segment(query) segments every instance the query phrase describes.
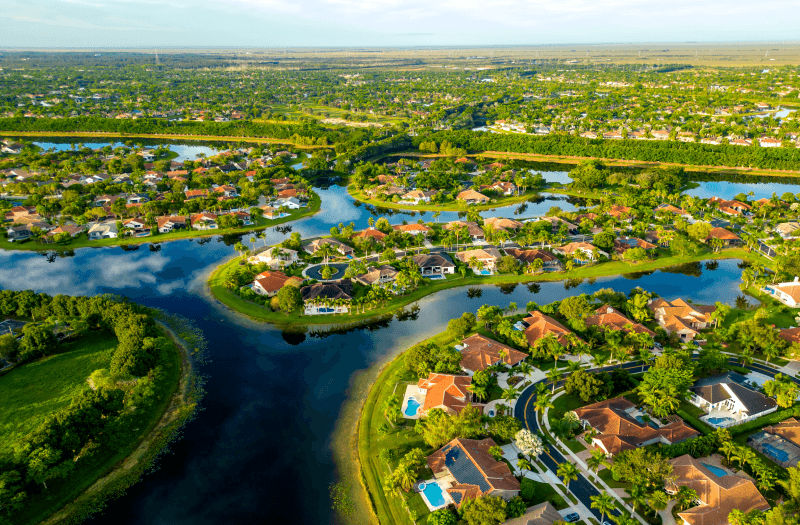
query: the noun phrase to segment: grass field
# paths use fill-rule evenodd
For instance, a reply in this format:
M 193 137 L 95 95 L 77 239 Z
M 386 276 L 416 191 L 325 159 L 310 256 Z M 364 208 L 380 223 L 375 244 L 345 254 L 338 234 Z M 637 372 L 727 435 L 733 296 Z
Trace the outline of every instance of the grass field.
M 87 496 L 89 508 L 97 507 L 97 498 L 102 497 L 102 488 L 88 496 L 82 493 L 99 479 L 111 473 L 150 436 L 167 410 L 178 388 L 182 370 L 180 351 L 171 341 L 167 346 L 161 364 L 162 374 L 155 382 L 155 401 L 127 417 L 120 432 L 128 438 L 113 447 L 102 446 L 93 454 L 76 463 L 76 468 L 67 478 L 49 481 L 47 490 L 34 494 L 29 494 L 22 508 L 15 516 L 14 523 L 25 525 L 41 523 L 54 513 L 68 505 L 72 506 L 58 514 L 63 517 L 87 512 L 87 505 L 77 505 L 78 501 Z M 4 375 L 0 387 L 6 407 L 6 400 L 13 399 L 15 418 L 10 418 L 3 410 L 3 437 L 9 436 L 13 439 L 21 439 L 24 432 L 29 431 L 50 414 L 69 403 L 70 396 L 89 386 L 85 381 L 93 370 L 108 367 L 116 339 L 111 333 L 93 333 L 74 343 L 65 345 L 61 352 L 54 356 L 10 370 Z M 14 424 L 13 419 L 33 418 L 20 424 Z M 130 472 L 137 472 L 135 461 L 129 466 Z M 140 460 L 145 460 L 147 455 L 156 452 L 144 451 Z M 138 474 L 135 479 L 127 481 L 122 488 L 138 480 Z
M 140 245 L 146 243 L 159 243 L 187 239 L 229 234 L 245 234 L 249 232 L 261 230 L 312 215 L 318 212 L 320 208 L 321 200 L 317 194 L 313 193 L 306 207 L 296 210 L 292 210 L 287 217 L 274 220 L 253 217 L 254 224 L 236 228 L 208 230 L 192 230 L 188 229 L 166 233 L 161 233 L 146 237 L 131 237 L 95 240 L 89 240 L 87 234 L 83 233 L 66 244 L 41 244 L 33 241 L 21 242 L 11 242 L 6 238 L 0 236 L 0 249 L 9 250 L 34 251 L 67 250 L 89 247 L 122 246 Z
M 10 456 L 15 446 L 24 441 L 26 436 L 37 427 L 51 414 L 69 404 L 72 397 L 81 391 L 89 389 L 87 379 L 93 371 L 102 368 L 108 368 L 113 351 L 117 344 L 116 336 L 108 332 L 95 332 L 78 341 L 65 344 L 60 353 L 55 355 L 8 370 L 0 381 L 0 397 L 3 401 L 3 409 L 0 413 L 0 458 Z

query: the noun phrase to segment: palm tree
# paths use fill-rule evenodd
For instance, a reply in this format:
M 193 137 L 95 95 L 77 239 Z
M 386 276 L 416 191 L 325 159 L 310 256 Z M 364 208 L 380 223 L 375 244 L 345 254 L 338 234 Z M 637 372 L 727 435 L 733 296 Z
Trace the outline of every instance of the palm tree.
M 567 374 L 571 374 L 580 370 L 581 366 L 580 362 L 578 361 L 568 361 L 567 364 Z
M 567 462 L 560 464 L 557 470 L 557 476 L 563 479 L 567 491 L 569 486 L 570 481 L 577 480 L 579 475 L 577 468 L 571 463 Z
M 754 451 L 748 447 L 743 446 L 739 446 L 731 456 L 731 459 L 739 463 L 741 468 L 743 468 L 745 464 L 750 462 L 756 457 Z
M 509 402 L 516 400 L 520 394 L 518 390 L 513 386 L 509 386 L 508 388 L 504 389 L 502 395 L 502 399 Z
M 552 383 L 552 393 L 554 393 L 556 383 L 560 380 L 562 373 L 555 367 L 547 372 L 547 377 Z
M 678 502 L 678 505 L 681 510 L 687 510 L 691 505 L 698 497 L 697 492 L 693 489 L 687 486 L 681 486 L 677 493 L 676 492 L 675 498 Z
M 732 454 L 737 450 L 737 446 L 734 442 L 730 441 L 726 441 L 719 446 L 719 451 L 725 455 L 727 461 L 730 462 Z
M 471 383 L 466 389 L 471 392 L 473 396 L 477 398 L 482 400 L 486 398 L 488 394 L 488 391 L 485 385 L 475 383 Z
M 657 511 L 661 511 L 665 510 L 669 502 L 669 497 L 665 492 L 657 491 L 653 493 L 648 501 L 650 507 Z
M 598 477 L 599 469 L 602 466 L 607 466 L 608 464 L 606 456 L 603 450 L 596 448 L 592 448 L 590 452 L 591 456 L 587 460 L 587 465 L 590 470 L 596 474 L 596 477 Z
M 519 459 L 517 463 L 517 469 L 520 470 L 525 470 L 532 471 L 533 469 L 531 464 L 528 460 L 523 458 L 524 459 Z
M 550 409 L 554 408 L 550 395 L 538 395 L 534 403 L 534 410 L 543 414 L 546 409 Z
M 410 468 L 406 465 L 401 463 L 394 472 L 394 476 L 398 484 L 404 491 L 409 492 L 413 486 L 416 480 L 416 477 Z
M 524 361 L 517 366 L 517 368 L 518 372 L 524 376 L 525 376 L 529 375 L 533 370 L 533 366 L 528 363 Z
M 605 515 L 615 508 L 613 497 L 605 491 L 601 493 L 591 497 L 591 508 L 601 512 L 601 523 L 605 522 Z

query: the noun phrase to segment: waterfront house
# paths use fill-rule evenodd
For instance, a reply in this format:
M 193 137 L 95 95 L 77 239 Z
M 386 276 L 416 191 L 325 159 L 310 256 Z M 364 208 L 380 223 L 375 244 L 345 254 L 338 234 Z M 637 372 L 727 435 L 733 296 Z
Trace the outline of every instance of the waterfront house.
M 455 270 L 455 264 L 450 260 L 448 255 L 444 253 L 436 253 L 432 254 L 419 254 L 412 257 L 413 262 L 418 266 L 423 277 L 442 277 L 446 274 L 454 274 Z
M 652 337 L 656 335 L 653 331 L 641 324 L 633 321 L 629 319 L 618 310 L 610 305 L 606 304 L 597 309 L 594 314 L 585 320 L 586 326 L 596 326 L 613 330 L 621 331 L 627 334 L 631 332 L 644 333 Z
M 353 248 L 334 238 L 323 238 L 321 239 L 317 239 L 304 246 L 303 249 L 310 254 L 316 254 L 320 247 L 327 244 L 331 246 L 335 251 L 344 256 L 352 255 L 354 252 Z
M 410 224 L 393 225 L 393 230 L 398 231 L 405 233 L 416 236 L 417 235 L 421 235 L 426 236 L 431 230 L 431 228 L 423 224 L 414 223 Z
M 717 227 L 710 230 L 705 240 L 705 243 L 709 243 L 714 239 L 718 239 L 722 241 L 724 247 L 736 247 L 741 246 L 744 244 L 740 237 L 726 229 Z
M 583 264 L 596 261 L 598 256 L 603 256 L 608 257 L 608 253 L 597 248 L 592 244 L 585 242 L 574 242 L 563 246 L 553 248 L 553 252 L 557 254 L 573 258 L 574 262 L 579 264 Z M 584 254 L 584 259 L 578 258 L 577 253 L 581 253 Z
M 458 508 L 464 501 L 484 496 L 494 496 L 509 500 L 520 493 L 520 484 L 505 462 L 495 460 L 488 450 L 498 445 L 490 438 L 479 440 L 457 438 L 427 457 L 427 464 L 440 484 L 444 483 L 450 486 L 445 490 Z
M 534 219 L 537 221 L 545 221 L 551 223 L 551 232 L 554 234 L 558 233 L 562 226 L 562 225 L 566 225 L 566 229 L 569 234 L 573 234 L 579 231 L 579 227 L 578 226 L 563 219 L 559 217 L 551 216 L 547 216 Z
M 217 217 L 215 214 L 207 213 L 201 213 L 192 216 L 190 220 L 191 227 L 196 230 L 202 230 L 217 229 Z
M 376 268 L 371 266 L 368 268 L 366 273 L 354 277 L 356 281 L 367 286 L 371 286 L 375 284 L 383 284 L 393 282 L 399 273 L 395 268 L 389 265 L 381 265 Z
M 708 415 L 700 418 L 715 427 L 727 427 L 743 423 L 775 411 L 777 407 L 776 401 L 752 389 L 749 385 L 745 377 L 735 372 L 730 372 L 706 378 L 697 380 L 690 389 L 691 394 L 688 399 L 691 403 L 706 411 Z
M 630 450 L 656 443 L 669 444 L 679 443 L 691 438 L 698 437 L 700 433 L 687 425 L 677 416 L 672 417 L 667 425 L 662 425 L 648 421 L 632 402 L 622 396 L 582 407 L 575 410 L 584 428 L 591 427 L 599 433 L 591 439 L 593 446 L 604 451 L 607 456 L 611 457 L 625 450 Z
M 428 377 L 420 379 L 417 385 L 420 393 L 426 397 L 421 407 L 421 414 L 425 414 L 430 410 L 437 408 L 451 415 L 455 415 L 468 406 L 472 405 L 472 394 L 468 389 L 472 379 L 468 376 L 459 376 L 450 374 L 430 373 Z
M 461 358 L 460 366 L 470 375 L 478 371 L 484 370 L 489 367 L 500 363 L 504 363 L 509 366 L 515 366 L 526 358 L 527 354 L 505 345 L 479 334 L 476 334 L 463 340 L 460 345 Z
M 431 197 L 437 193 L 433 191 L 412 190 L 402 195 L 402 202 L 405 203 L 417 204 L 430 202 Z
M 348 313 L 350 308 L 349 302 L 352 298 L 352 282 L 348 279 L 323 283 L 318 283 L 305 287 L 301 289 L 302 297 L 305 304 L 304 311 L 306 315 L 333 314 L 338 313 Z
M 614 240 L 613 250 L 618 257 L 623 257 L 627 250 L 635 248 L 643 248 L 647 253 L 657 249 L 656 245 L 642 239 L 629 237 L 621 237 Z
M 496 248 L 481 248 L 479 249 L 468 250 L 456 253 L 455 256 L 463 263 L 469 265 L 477 272 L 479 268 L 485 270 L 490 271 L 495 269 L 497 263 L 502 256 L 502 255 Z M 475 266 L 471 266 L 473 264 L 473 258 L 475 261 Z
M 470 221 L 452 221 L 444 225 L 444 230 L 450 230 L 455 228 L 459 228 L 466 227 L 469 235 L 470 239 L 475 240 L 480 240 L 485 238 L 483 229 L 476 222 Z M 462 241 L 459 238 L 458 241 Z
M 560 323 L 551 317 L 539 311 L 529 312 L 529 316 L 520 321 L 519 327 L 523 329 L 526 338 L 530 346 L 534 346 L 536 342 L 542 338 L 552 334 L 562 346 L 567 347 L 571 345 L 568 335 L 573 333 Z
M 521 222 L 512 219 L 504 218 L 491 217 L 484 219 L 484 226 L 486 227 L 490 226 L 496 230 L 502 229 L 503 230 L 511 230 L 515 231 L 520 229 L 524 226 Z
M 68 233 L 73 239 L 79 235 L 83 232 L 87 230 L 87 226 L 83 225 L 71 224 L 65 224 L 65 225 L 57 227 L 47 233 L 50 236 L 56 235 L 62 233 Z
M 476 191 L 471 189 L 467 189 L 459 193 L 456 198 L 458 200 L 463 201 L 468 204 L 484 204 L 489 202 L 489 198 L 486 196 Z
M 297 251 L 281 247 L 282 246 L 275 246 L 253 256 L 249 258 L 250 262 L 254 264 L 264 263 L 265 264 L 274 270 L 286 266 L 293 264 L 299 261 L 298 255 Z
M 800 307 L 800 283 L 796 277 L 794 281 L 767 285 L 763 287 L 762 291 L 771 295 L 782 303 L 790 307 L 795 308 Z
M 164 216 L 157 218 L 157 228 L 159 233 L 168 233 L 177 230 L 187 228 L 187 221 L 185 216 Z
M 558 258 L 548 251 L 536 249 L 530 249 L 526 250 L 514 248 L 505 248 L 505 253 L 513 257 L 522 263 L 523 265 L 528 266 L 538 259 L 542 261 L 542 266 L 543 270 L 558 271 L 563 270 L 563 266 Z
M 288 284 L 298 286 L 304 281 L 298 277 L 288 276 L 282 272 L 276 271 L 264 271 L 255 276 L 254 280 L 251 286 L 252 290 L 257 294 L 269 297 L 274 296 L 283 286 Z
M 278 198 L 272 203 L 274 207 L 279 208 L 284 207 L 290 210 L 296 210 L 302 207 L 300 202 L 297 198 L 293 197 L 287 198 Z
M 690 454 L 685 455 L 669 460 L 673 466 L 673 480 L 666 485 L 665 490 L 670 494 L 676 494 L 681 487 L 686 486 L 696 491 L 698 505 L 677 513 L 685 525 L 727 525 L 729 521 L 728 516 L 735 508 L 745 514 L 753 510 L 766 511 L 771 507 L 766 499 L 760 494 L 752 480 L 741 475 L 732 473 L 718 467 L 710 469 L 707 460 L 693 458 Z
M 357 233 L 352 237 L 357 238 L 362 238 L 367 239 L 373 242 L 377 241 L 381 241 L 388 235 L 377 229 L 370 227 Z
M 117 226 L 115 221 L 108 221 L 96 224 L 90 227 L 88 231 L 88 240 L 95 240 L 111 238 L 117 238 L 118 234 Z

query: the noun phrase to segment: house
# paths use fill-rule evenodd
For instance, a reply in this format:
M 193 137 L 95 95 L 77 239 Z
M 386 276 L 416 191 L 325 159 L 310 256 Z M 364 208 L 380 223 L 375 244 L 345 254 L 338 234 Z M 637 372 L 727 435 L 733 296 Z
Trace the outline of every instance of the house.
M 303 283 L 303 279 L 296 277 L 288 276 L 282 272 L 276 271 L 265 271 L 255 276 L 254 281 L 251 287 L 254 292 L 260 295 L 271 297 L 277 293 L 286 283 L 298 286 Z
M 630 450 L 659 442 L 666 445 L 682 442 L 701 434 L 687 425 L 677 416 L 673 417 L 669 423 L 662 426 L 652 422 L 647 422 L 632 402 L 623 397 L 618 397 L 589 405 L 575 410 L 584 427 L 591 427 L 599 433 L 592 438 L 592 445 L 604 451 L 607 456 L 611 457 L 625 450 Z
M 796 467 L 800 458 L 800 421 L 794 418 L 790 418 L 775 425 L 764 427 L 762 431 L 748 437 L 747 443 L 752 447 L 768 457 L 777 464 L 785 468 Z
M 285 207 L 286 209 L 295 210 L 299 209 L 302 207 L 300 202 L 297 198 L 293 197 L 287 198 L 281 198 L 277 199 L 273 202 L 273 206 L 277 208 Z
M 191 216 L 190 221 L 192 229 L 201 230 L 217 229 L 217 217 L 215 214 L 207 213 L 202 213 Z
M 370 228 L 357 233 L 352 237 L 356 238 L 360 238 L 369 239 L 373 241 L 381 241 L 388 235 L 378 230 L 373 227 L 368 227 Z
M 144 219 L 140 218 L 133 218 L 122 221 L 123 228 L 132 230 L 136 233 L 137 232 L 142 232 L 149 229 Z
M 795 232 L 800 228 L 800 223 L 792 221 L 793 222 L 789 222 L 781 223 L 775 226 L 773 230 L 777 233 L 783 238 L 788 238 L 796 236 Z
M 473 240 L 480 240 L 485 238 L 483 229 L 476 222 L 470 221 L 452 221 L 444 225 L 444 229 L 449 230 L 466 227 L 469 237 Z
M 199 198 L 208 198 L 209 194 L 208 190 L 204 189 L 197 189 L 193 190 L 186 190 L 184 193 L 187 200 L 191 200 Z
M 568 336 L 573 333 L 560 323 L 554 319 L 539 311 L 529 312 L 529 316 L 520 321 L 519 325 L 524 331 L 527 340 L 530 346 L 533 346 L 537 341 L 546 336 L 552 334 L 561 345 L 565 347 L 571 346 L 570 338 Z M 578 337 L 576 341 L 581 341 Z
M 503 218 L 492 217 L 484 219 L 484 227 L 490 226 L 496 230 L 500 229 L 507 230 L 513 230 L 515 231 L 522 228 L 523 224 L 519 221 L 511 219 Z
M 713 471 L 700 459 L 696 459 L 688 454 L 669 460 L 673 466 L 673 481 L 664 488 L 670 494 L 676 494 L 681 487 L 686 486 L 696 491 L 698 505 L 677 513 L 686 525 L 725 525 L 729 523 L 728 516 L 734 509 L 739 510 L 746 514 L 753 510 L 766 511 L 771 507 L 766 499 L 760 494 L 752 480 L 741 475 L 726 472 L 720 476 L 719 472 L 724 470 L 717 468 Z
M 437 193 L 433 191 L 412 190 L 402 195 L 402 202 L 409 202 L 414 204 L 418 204 L 422 202 L 426 203 L 430 202 L 431 197 Z
M 599 135 L 595 132 L 591 131 L 586 131 L 581 133 L 580 132 L 580 137 L 591 139 L 597 139 Z
M 624 220 L 626 222 L 631 222 L 631 212 L 634 210 L 631 208 L 626 206 L 616 205 L 612 205 L 607 212 L 607 214 L 613 217 Z
M 796 327 L 794 328 L 789 328 L 780 330 L 778 335 L 788 343 L 790 344 L 796 343 L 800 343 L 800 328 Z
M 637 238 L 625 237 L 621 237 L 614 240 L 614 245 L 613 249 L 616 254 L 622 258 L 627 250 L 635 248 L 641 248 L 647 251 L 652 251 L 657 249 L 656 245 L 644 240 Z
M 426 414 L 429 410 L 437 408 L 442 410 L 451 415 L 455 415 L 466 407 L 471 405 L 472 395 L 468 389 L 472 379 L 468 376 L 458 376 L 450 374 L 430 373 L 428 377 L 419 379 L 417 386 L 421 394 L 426 397 L 420 409 L 421 414 Z
M 753 208 L 748 204 L 733 200 L 727 200 L 716 197 L 711 197 L 708 202 L 708 206 L 716 205 L 720 212 L 730 216 L 741 216 L 746 214 Z
M 494 440 L 490 438 L 479 440 L 456 438 L 427 458 L 427 465 L 433 472 L 436 479 L 450 481 L 450 487 L 445 490 L 458 508 L 464 501 L 487 495 L 499 497 L 508 500 L 519 494 L 520 484 L 505 462 L 496 460 L 489 452 L 490 448 L 497 446 Z
M 471 189 L 467 189 L 459 193 L 455 199 L 466 202 L 468 204 L 484 204 L 489 202 L 489 198 L 486 196 L 476 191 Z
M 553 248 L 553 252 L 565 256 L 571 256 L 577 264 L 582 264 L 588 261 L 592 262 L 596 260 L 596 254 L 608 257 L 608 253 L 600 250 L 591 244 L 586 242 L 573 242 L 561 247 Z M 580 259 L 577 255 L 579 253 L 584 254 L 584 258 Z
M 543 270 L 558 271 L 563 270 L 563 266 L 558 258 L 548 251 L 536 249 L 530 249 L 526 250 L 514 248 L 507 248 L 503 251 L 508 255 L 512 256 L 526 266 L 530 265 L 537 259 L 542 261 L 542 266 Z
M 115 221 L 108 221 L 95 224 L 88 229 L 88 240 L 95 240 L 111 238 L 117 238 L 118 234 L 117 226 Z
M 759 143 L 761 147 L 769 148 L 782 147 L 782 141 L 772 138 L 767 137 L 759 139 Z
M 235 211 L 229 214 L 233 216 L 245 226 L 253 224 L 251 214 L 245 211 Z
M 382 265 L 376 268 L 371 266 L 368 268 L 366 273 L 356 276 L 355 280 L 360 283 L 369 286 L 376 284 L 382 284 L 394 281 L 396 277 L 399 273 L 396 269 L 389 265 Z
M 355 252 L 353 248 L 334 238 L 323 238 L 321 239 L 316 239 L 303 247 L 305 251 L 313 255 L 317 253 L 321 246 L 325 245 L 329 245 L 337 252 L 345 256 L 351 255 Z
M 34 216 L 39 217 L 35 206 L 13 206 L 11 210 L 5 213 L 5 220 L 13 222 L 18 219 L 24 217 Z
M 214 193 L 220 193 L 226 197 L 237 197 L 238 195 L 236 188 L 230 185 L 223 185 L 215 187 L 213 190 Z
M 428 232 L 430 232 L 431 228 L 423 224 L 413 224 L 405 224 L 392 226 L 394 230 L 409 234 L 414 236 L 419 235 L 427 236 Z
M 557 522 L 563 522 L 563 518 L 559 512 L 548 500 L 542 503 L 528 508 L 522 516 L 505 521 L 503 525 L 552 525 Z
M 459 252 L 454 255 L 463 263 L 469 265 L 473 265 L 473 258 L 475 261 L 473 269 L 474 270 L 482 263 L 481 269 L 492 270 L 496 268 L 496 264 L 503 255 L 495 248 L 486 248 L 484 249 L 476 249 Z
M 435 253 L 433 254 L 419 254 L 412 257 L 413 262 L 419 266 L 422 277 L 438 277 L 443 278 L 444 274 L 454 274 L 455 270 L 455 264 L 450 260 L 448 255 L 443 253 Z
M 87 229 L 87 226 L 83 225 L 71 224 L 66 224 L 53 229 L 47 233 L 51 236 L 63 233 L 68 233 L 73 239 L 79 235 Z
M 662 212 L 670 213 L 674 215 L 679 216 L 686 218 L 692 217 L 691 215 L 687 210 L 671 205 L 673 204 L 663 203 L 653 209 L 654 214 Z
M 597 309 L 594 315 L 587 318 L 585 322 L 587 326 L 598 326 L 602 328 L 606 327 L 612 330 L 622 331 L 627 334 L 631 332 L 644 333 L 652 337 L 656 334 L 653 331 L 641 324 L 630 320 L 615 308 L 607 304 Z
M 763 287 L 762 291 L 773 296 L 775 298 L 787 306 L 794 308 L 800 307 L 800 283 L 796 277 L 794 281 L 767 285 Z
M 682 341 L 691 341 L 698 335 L 699 331 L 707 327 L 711 321 L 711 315 L 717 308 L 712 305 L 704 305 L 690 304 L 682 299 L 671 301 L 658 298 L 649 300 L 648 307 L 654 314 L 654 318 L 658 323 L 669 334 L 676 333 Z
M 159 233 L 168 233 L 175 230 L 181 229 L 185 229 L 187 225 L 186 217 L 182 216 L 163 216 L 157 218 L 157 228 Z
M 710 230 L 705 240 L 706 243 L 710 243 L 714 239 L 718 239 L 722 241 L 724 247 L 734 247 L 741 246 L 744 244 L 740 237 L 726 229 L 717 227 Z
M 278 246 L 275 246 L 249 258 L 250 262 L 256 264 L 262 263 L 266 264 L 273 269 L 277 269 L 298 262 L 298 252 L 294 250 L 289 249 Z
M 259 207 L 262 211 L 263 218 L 272 219 L 278 219 L 289 216 L 289 214 L 281 211 L 277 208 L 268 205 L 264 205 Z
M 559 217 L 551 216 L 542 216 L 535 220 L 540 221 L 545 221 L 551 223 L 551 232 L 555 234 L 561 229 L 562 225 L 566 225 L 567 232 L 571 234 L 579 231 L 579 227 Z
M 510 366 L 515 366 L 526 358 L 527 354 L 483 336 L 479 334 L 476 334 L 461 341 L 460 350 L 462 356 L 460 364 L 462 368 L 470 374 L 500 363 L 504 363 Z
M 7 228 L 7 237 L 10 242 L 23 241 L 28 239 L 32 237 L 32 229 L 30 225 L 25 225 L 21 226 L 14 226 Z
M 318 283 L 305 287 L 301 289 L 302 298 L 305 304 L 304 311 L 306 315 L 313 315 L 337 313 L 345 313 L 349 312 L 349 302 L 352 298 L 352 283 L 348 278 L 343 280 L 324 283 Z
M 484 189 L 486 189 L 506 196 L 510 196 L 514 194 L 517 189 L 516 185 L 510 182 L 500 181 L 502 182 L 496 182 L 489 186 Z
M 700 418 L 715 427 L 726 427 L 740 424 L 775 411 L 777 407 L 776 401 L 750 388 L 745 377 L 735 372 L 728 372 L 696 381 L 690 389 L 691 395 L 687 399 L 693 404 L 706 411 L 708 415 Z
M 669 138 L 670 132 L 666 130 L 653 130 L 655 131 L 651 131 L 651 134 L 655 140 L 668 140 Z

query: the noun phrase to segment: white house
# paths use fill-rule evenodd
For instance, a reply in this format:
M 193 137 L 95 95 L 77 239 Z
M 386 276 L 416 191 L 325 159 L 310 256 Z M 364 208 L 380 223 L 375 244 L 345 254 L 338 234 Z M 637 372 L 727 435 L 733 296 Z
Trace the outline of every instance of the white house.
M 288 198 L 281 198 L 274 201 L 273 206 L 277 208 L 284 207 L 288 209 L 297 210 L 295 209 L 300 209 L 301 205 L 299 200 L 294 197 L 290 197 Z
M 106 222 L 100 223 L 94 225 L 89 229 L 88 234 L 89 240 L 96 240 L 108 238 L 117 238 L 118 234 L 117 226 L 115 221 L 110 221 Z
M 266 264 L 273 269 L 277 269 L 283 266 L 287 266 L 298 262 L 299 260 L 297 251 L 281 247 L 273 247 L 250 258 L 250 262 L 257 264 L 262 263 Z
M 800 283 L 796 277 L 794 281 L 768 285 L 763 288 L 764 292 L 771 295 L 785 305 L 795 308 L 800 307 Z
M 691 395 L 688 401 L 709 413 L 701 419 L 714 426 L 719 427 L 726 427 L 746 422 L 777 410 L 777 404 L 775 400 L 749 388 L 745 377 L 735 372 L 726 373 L 698 380 L 690 389 Z

